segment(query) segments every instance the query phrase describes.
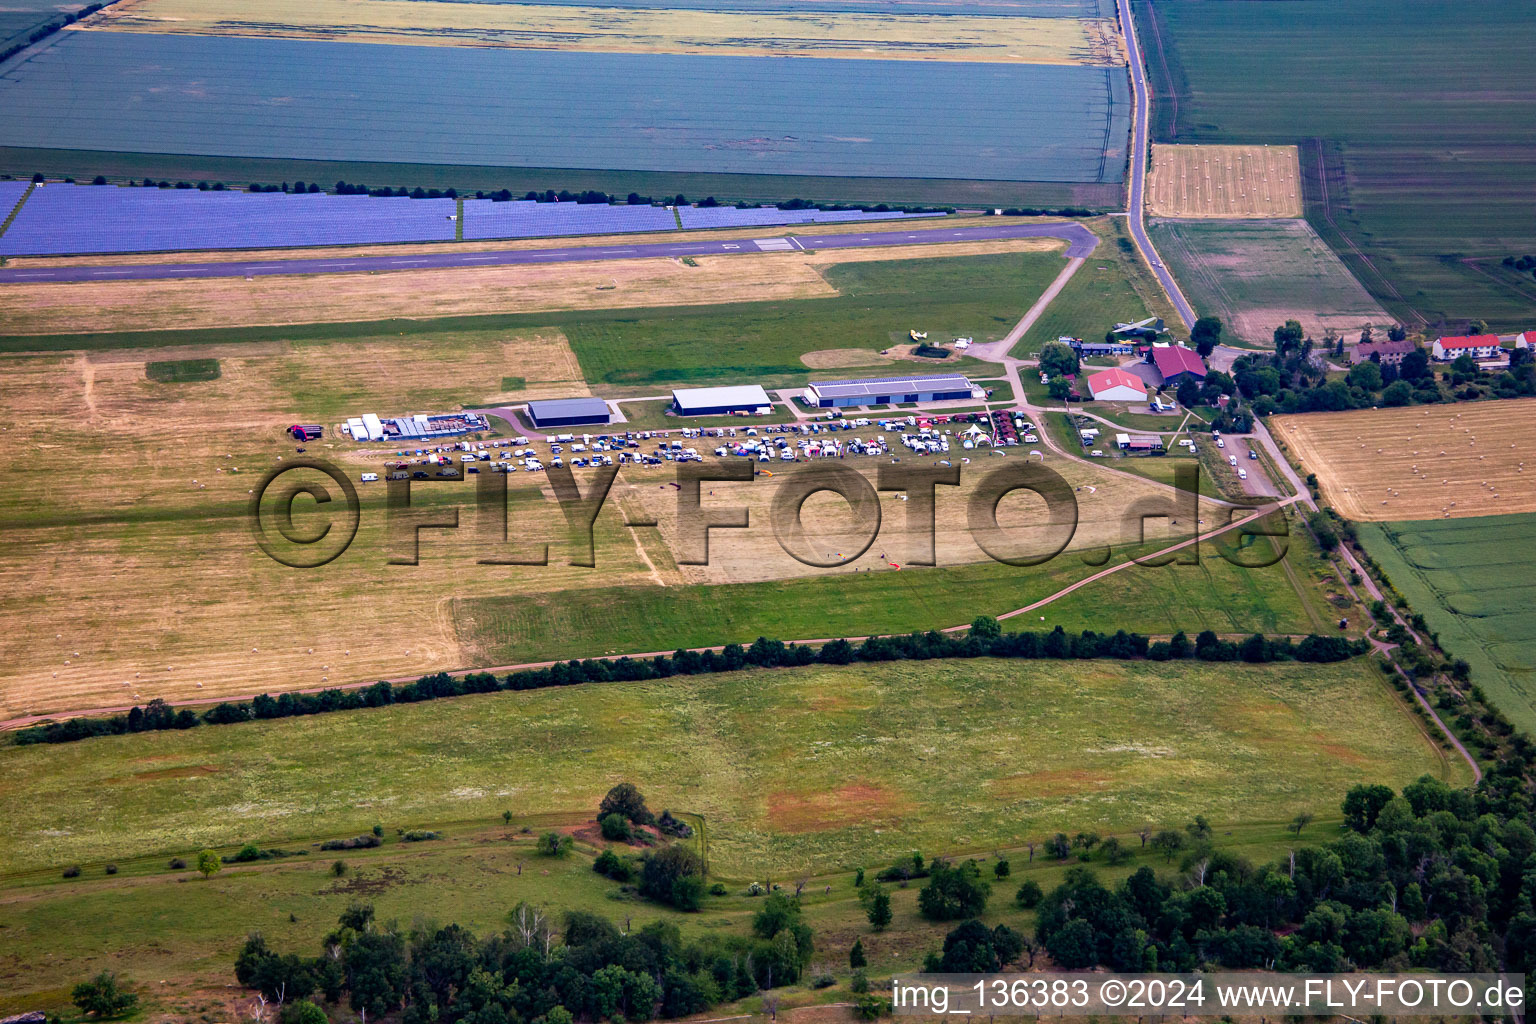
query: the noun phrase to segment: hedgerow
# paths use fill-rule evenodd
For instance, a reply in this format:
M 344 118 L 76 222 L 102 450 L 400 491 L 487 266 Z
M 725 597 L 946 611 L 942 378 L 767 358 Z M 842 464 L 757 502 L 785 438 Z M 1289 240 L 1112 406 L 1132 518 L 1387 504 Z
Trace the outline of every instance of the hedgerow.
M 15 740 L 19 745 L 68 742 L 100 736 L 284 718 L 410 703 L 481 693 L 528 690 L 588 683 L 642 681 L 761 668 L 987 657 L 1017 659 L 1077 659 L 1242 661 L 1252 663 L 1283 661 L 1336 662 L 1367 652 L 1367 641 L 1310 634 L 1299 642 L 1255 634 L 1236 644 L 1203 631 L 1192 643 L 1182 631 L 1167 641 L 1151 641 L 1143 635 L 1123 631 L 1067 633 L 1059 626 L 1049 632 L 1001 632 L 995 619 L 981 617 L 964 636 L 934 631 L 868 638 L 857 644 L 839 638 L 818 647 L 760 638 L 749 646 L 730 644 L 720 650 L 686 651 L 644 659 L 629 658 L 572 660 L 498 676 L 483 671 L 457 676 L 439 672 L 402 685 L 380 682 L 361 688 L 257 696 L 249 702 L 222 702 L 200 715 L 157 699 L 122 716 L 74 718 L 20 730 Z

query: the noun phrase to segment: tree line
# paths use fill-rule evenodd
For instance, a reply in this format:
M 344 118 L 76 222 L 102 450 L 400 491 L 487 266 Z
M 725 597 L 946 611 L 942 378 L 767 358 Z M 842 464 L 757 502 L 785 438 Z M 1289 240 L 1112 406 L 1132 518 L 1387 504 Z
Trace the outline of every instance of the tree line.
M 1038 901 L 1036 944 L 1062 969 L 1080 969 L 1100 965 L 1123 971 L 1186 971 L 1213 966 L 1298 972 L 1342 972 L 1356 969 L 1525 972 L 1536 963 L 1536 832 L 1528 787 L 1515 794 L 1453 789 L 1426 775 L 1397 793 L 1382 785 L 1356 785 L 1342 801 L 1345 835 L 1319 846 L 1297 849 L 1280 861 L 1259 866 L 1210 845 L 1208 831 L 1191 826 L 1176 876 L 1165 877 L 1146 865 L 1115 886 L 1106 886 L 1087 868 L 1073 867 L 1060 885 Z
M 571 1024 L 576 1019 L 644 1022 L 685 1016 L 799 980 L 815 948 L 811 931 L 800 919 L 799 903 L 780 896 L 767 900 L 753 917 L 751 936 L 711 935 L 685 942 L 675 924 L 658 921 L 631 932 L 594 913 L 568 910 L 558 924 L 543 910 L 523 902 L 507 914 L 504 930 L 483 938 L 458 924 L 403 927 L 377 919 L 371 903 L 350 905 L 313 957 L 275 952 L 258 932 L 248 937 L 235 962 L 235 979 L 279 1011 L 284 1024 L 306 1024 L 327 1019 L 315 1001 L 347 1005 L 366 1020 L 398 1015 L 401 1024 L 435 1024 L 441 1020 L 477 1024 Z
M 841 639 L 816 647 L 760 637 L 748 647 L 731 643 L 719 651 L 680 651 L 647 659 L 634 658 L 570 660 L 545 668 L 520 670 L 499 678 L 491 673 L 475 672 L 459 677 L 439 672 L 399 686 L 383 681 L 366 687 L 258 696 L 248 702 L 222 702 L 199 715 L 188 708 L 177 709 L 159 698 L 119 716 L 74 718 L 30 727 L 16 732 L 17 745 L 70 742 L 92 737 L 292 717 L 503 691 L 516 691 L 586 683 L 641 681 L 760 668 L 959 658 L 1173 660 L 1269 662 L 1279 661 L 1336 662 L 1367 652 L 1367 641 L 1311 634 L 1299 641 L 1253 634 L 1241 642 L 1223 640 L 1207 629 L 1192 641 L 1182 631 L 1163 642 L 1125 631 L 1068 633 L 1059 626 L 1049 632 L 1003 632 L 995 618 L 982 615 L 963 636 L 935 631 L 869 638 L 857 644 Z

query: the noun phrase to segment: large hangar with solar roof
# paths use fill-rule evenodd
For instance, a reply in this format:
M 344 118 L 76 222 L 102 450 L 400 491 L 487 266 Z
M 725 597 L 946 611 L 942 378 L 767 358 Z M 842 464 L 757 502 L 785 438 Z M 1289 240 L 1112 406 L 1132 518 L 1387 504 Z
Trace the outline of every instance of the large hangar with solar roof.
M 864 379 L 812 382 L 805 393 L 807 403 L 813 407 L 832 408 L 919 403 L 970 399 L 978 396 L 978 389 L 962 374 Z

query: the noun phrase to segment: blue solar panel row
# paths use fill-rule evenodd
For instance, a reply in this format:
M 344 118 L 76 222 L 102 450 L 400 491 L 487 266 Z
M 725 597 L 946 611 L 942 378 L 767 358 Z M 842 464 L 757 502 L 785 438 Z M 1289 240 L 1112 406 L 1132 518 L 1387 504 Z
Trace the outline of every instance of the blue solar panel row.
M 464 205 L 464 238 L 474 240 L 676 230 L 677 225 L 671 209 L 646 205 L 611 206 L 606 204 L 540 203 L 524 200 L 501 202 L 485 200 L 467 200 Z
M 301 247 L 321 245 L 453 240 L 455 236 L 456 201 L 449 199 L 419 199 L 223 191 L 201 191 L 52 184 L 36 188 L 0 241 L 0 255 L 51 255 L 85 253 Z
M 943 214 L 909 214 L 900 212 L 826 211 L 816 209 L 782 210 L 772 207 L 740 209 L 728 206 L 711 207 L 683 206 L 677 209 L 684 229 L 750 226 L 769 226 L 812 223 L 891 220 L 918 217 L 941 216 Z
M 0 225 L 4 222 L 27 189 L 29 183 L 22 181 L 0 181 Z
M 0 255 L 49 255 L 213 249 L 243 249 L 454 240 L 457 203 L 453 199 L 378 198 L 317 193 L 293 194 L 54 184 L 36 187 L 0 240 Z M 462 238 L 476 240 L 673 231 L 679 224 L 671 207 L 514 201 L 465 200 Z M 877 212 L 683 206 L 677 210 L 684 228 L 725 228 L 847 221 L 884 221 L 931 215 Z M 26 191 L 26 182 L 0 181 L 0 222 Z

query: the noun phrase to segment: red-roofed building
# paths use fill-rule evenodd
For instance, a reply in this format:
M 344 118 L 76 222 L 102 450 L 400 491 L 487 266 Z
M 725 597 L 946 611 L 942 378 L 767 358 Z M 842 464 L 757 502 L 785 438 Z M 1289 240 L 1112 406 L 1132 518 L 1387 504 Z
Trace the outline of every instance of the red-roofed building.
M 1536 349 L 1536 330 L 1524 332 L 1516 336 L 1514 347 L 1517 349 Z
M 1205 364 L 1197 353 L 1181 345 L 1154 345 L 1151 350 L 1150 359 L 1161 373 L 1165 384 L 1177 384 L 1186 379 L 1203 381 L 1207 372 Z
M 1115 402 L 1145 402 L 1147 397 L 1146 387 L 1138 377 L 1120 368 L 1110 368 L 1087 376 L 1087 385 L 1095 400 Z
M 1437 339 L 1432 345 L 1432 355 L 1435 360 L 1445 362 L 1452 361 L 1463 355 L 1467 355 L 1474 359 L 1487 359 L 1498 355 L 1501 350 L 1498 335 L 1489 334 L 1472 336 L 1450 336 Z

